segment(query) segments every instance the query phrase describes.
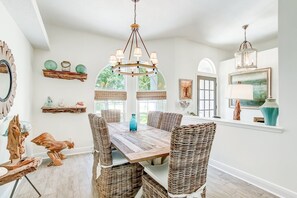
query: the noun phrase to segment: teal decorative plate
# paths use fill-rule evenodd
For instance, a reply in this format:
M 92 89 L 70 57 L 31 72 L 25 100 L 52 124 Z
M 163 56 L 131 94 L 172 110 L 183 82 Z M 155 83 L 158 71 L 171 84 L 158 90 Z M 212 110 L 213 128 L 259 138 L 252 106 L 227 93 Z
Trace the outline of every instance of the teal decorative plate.
M 80 65 L 77 65 L 75 69 L 77 73 L 86 74 L 87 72 L 87 68 L 82 64 L 78 64 Z
M 44 67 L 48 70 L 56 70 L 58 66 L 56 62 L 52 60 L 47 60 L 46 62 L 45 60 Z

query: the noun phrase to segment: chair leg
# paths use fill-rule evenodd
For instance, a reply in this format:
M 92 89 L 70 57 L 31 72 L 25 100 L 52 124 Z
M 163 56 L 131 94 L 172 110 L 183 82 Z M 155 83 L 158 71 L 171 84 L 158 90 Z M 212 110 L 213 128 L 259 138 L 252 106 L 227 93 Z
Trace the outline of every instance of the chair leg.
M 92 171 L 93 175 L 93 181 L 96 181 L 97 177 L 97 168 L 99 161 L 99 153 L 95 152 L 94 151 L 94 156 L 93 167 Z
M 203 192 L 201 194 L 201 198 L 206 198 L 206 188 L 204 188 Z

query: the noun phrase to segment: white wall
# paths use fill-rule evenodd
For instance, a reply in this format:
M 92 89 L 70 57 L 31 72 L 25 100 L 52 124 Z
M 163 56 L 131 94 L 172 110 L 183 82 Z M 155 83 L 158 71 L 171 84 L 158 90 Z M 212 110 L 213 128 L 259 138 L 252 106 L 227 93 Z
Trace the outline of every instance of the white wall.
M 229 80 L 227 76 L 231 73 L 236 72 L 235 67 L 235 59 L 231 59 L 221 62 L 219 68 L 219 98 L 218 96 L 219 104 L 219 114 L 222 118 L 227 119 L 233 119 L 233 108 L 229 108 L 228 99 L 226 99 L 225 94 Z M 272 89 L 271 93 L 273 98 L 276 98 L 278 103 L 279 96 L 278 92 L 279 88 L 278 67 L 278 48 L 273 48 L 273 49 L 262 51 L 258 53 L 258 68 L 263 68 L 272 67 L 272 79 L 271 77 L 272 86 L 271 84 Z M 257 109 L 246 109 L 242 108 L 241 115 L 241 120 L 248 122 L 253 122 L 253 117 L 263 117 L 262 113 Z
M 125 41 L 121 41 L 101 36 L 53 26 L 48 26 L 47 30 L 51 44 L 50 51 L 38 50 L 34 50 L 34 69 L 33 73 L 34 79 L 33 125 L 35 136 L 43 132 L 50 132 L 56 138 L 62 140 L 71 138 L 76 144 L 76 148 L 75 152 L 81 152 L 89 150 L 93 146 L 91 133 L 88 121 L 87 114 L 47 114 L 41 113 L 41 108 L 45 102 L 47 96 L 51 96 L 57 103 L 62 98 L 66 104 L 74 104 L 78 101 L 84 101 L 87 106 L 87 112 L 93 112 L 93 95 L 96 77 L 100 70 L 107 65 L 110 54 L 114 53 L 114 50 L 125 45 Z M 194 80 L 194 86 L 193 101 L 190 110 L 196 112 L 196 76 L 198 65 L 201 59 L 206 57 L 212 59 L 217 66 L 228 55 L 224 51 L 216 49 L 182 39 L 176 39 L 172 38 L 146 42 L 147 48 L 158 52 L 159 62 L 159 69 L 165 77 L 167 88 L 167 111 L 181 111 L 177 105 L 178 97 L 178 78 L 188 78 Z M 43 63 L 48 59 L 52 59 L 59 63 L 64 60 L 69 60 L 73 65 L 73 70 L 76 64 L 82 63 L 86 65 L 88 69 L 88 80 L 82 84 L 80 81 L 71 81 L 46 78 L 42 76 Z M 136 112 L 136 87 L 135 79 L 128 79 L 128 87 L 127 118 L 132 112 Z M 34 145 L 34 154 L 44 153 L 45 149 Z
M 97 75 L 102 68 L 105 67 L 112 52 L 120 46 L 124 45 L 124 41 L 119 41 L 109 38 L 72 30 L 52 26 L 48 26 L 47 29 L 51 46 L 49 51 L 36 49 L 34 52 L 34 68 L 33 73 L 34 83 L 33 121 L 34 137 L 44 132 L 50 132 L 57 140 L 67 140 L 71 138 L 75 143 L 76 152 L 81 152 L 89 150 L 93 145 L 91 133 L 87 114 L 93 112 L 94 106 L 93 101 L 95 84 Z M 75 71 L 75 66 L 79 64 L 84 64 L 88 70 L 88 78 L 84 83 L 77 80 L 65 80 L 45 78 L 42 73 L 44 62 L 49 59 L 51 59 L 57 62 L 59 66 L 58 70 L 60 70 L 60 63 L 64 60 L 72 62 L 72 71 Z M 79 101 L 83 101 L 87 107 L 87 113 L 79 114 L 71 114 L 67 113 L 57 114 L 42 113 L 40 108 L 43 106 L 48 96 L 51 96 L 55 103 L 62 99 L 66 105 L 74 105 Z M 44 148 L 34 145 L 33 150 L 35 154 L 46 152 Z
M 205 58 L 208 58 L 213 61 L 216 67 L 217 72 L 219 67 L 220 62 L 230 56 L 230 52 L 221 50 L 214 48 L 210 47 L 197 43 L 182 39 L 175 39 L 176 46 L 175 57 L 176 57 L 175 66 L 175 72 L 174 79 L 171 81 L 174 85 L 174 89 L 170 90 L 174 95 L 175 100 L 179 99 L 178 79 L 193 79 L 193 99 L 190 105 L 187 110 L 188 111 L 193 112 L 197 114 L 197 82 L 198 66 L 201 60 Z M 182 112 L 180 107 L 177 105 L 171 110 L 178 112 Z
M 297 61 L 297 38 L 296 40 L 297 30 L 296 22 L 297 16 L 297 0 L 279 0 L 279 72 L 279 94 L 280 98 L 279 102 L 280 108 L 280 125 L 286 129 L 285 134 L 280 138 L 277 141 L 276 147 L 278 148 L 274 156 L 279 156 L 276 163 L 279 165 L 278 169 L 271 169 L 271 173 L 277 174 L 277 179 L 280 184 L 296 192 L 297 192 L 297 184 L 296 180 L 297 172 L 297 154 L 296 156 L 297 146 L 296 142 L 297 138 L 297 131 L 296 118 L 297 106 L 295 103 L 297 99 L 296 85 L 297 83 L 297 69 L 296 65 Z
M 14 100 L 14 104 L 8 116 L 12 116 L 18 114 L 20 115 L 21 120 L 31 121 L 31 116 L 32 82 L 32 66 L 31 62 L 32 56 L 32 48 L 30 44 L 24 36 L 1 2 L 0 3 L 0 21 L 1 27 L 0 36 L 0 40 L 5 41 L 8 45 L 14 55 L 16 67 L 17 77 L 17 83 L 16 96 Z M 9 154 L 6 148 L 7 138 L 2 136 L 2 131 L 0 131 L 0 163 L 7 162 L 9 158 Z M 7 193 L 11 191 L 13 182 L 11 183 L 0 187 L 0 197 L 7 197 Z M 3 128 L 4 124 L 1 126 L 3 120 L 0 120 L 0 128 Z

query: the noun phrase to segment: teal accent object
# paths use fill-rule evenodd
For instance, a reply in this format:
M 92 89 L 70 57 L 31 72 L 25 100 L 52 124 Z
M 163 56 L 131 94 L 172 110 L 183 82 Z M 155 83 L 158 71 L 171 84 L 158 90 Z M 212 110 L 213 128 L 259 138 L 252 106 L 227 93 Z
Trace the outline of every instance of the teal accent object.
M 279 113 L 279 107 L 277 103 L 276 104 L 276 99 L 268 98 L 264 104 L 260 107 L 260 109 L 264 117 L 264 119 L 265 125 L 272 126 L 276 126 L 277 120 Z
M 52 60 L 47 60 L 46 62 L 45 60 L 44 67 L 48 70 L 56 70 L 58 66 L 56 62 Z
M 137 131 L 137 127 L 136 114 L 132 114 L 132 117 L 130 121 L 130 131 L 136 132 Z
M 87 72 L 87 68 L 82 64 L 78 64 L 80 65 L 77 65 L 75 69 L 77 73 L 86 74 Z

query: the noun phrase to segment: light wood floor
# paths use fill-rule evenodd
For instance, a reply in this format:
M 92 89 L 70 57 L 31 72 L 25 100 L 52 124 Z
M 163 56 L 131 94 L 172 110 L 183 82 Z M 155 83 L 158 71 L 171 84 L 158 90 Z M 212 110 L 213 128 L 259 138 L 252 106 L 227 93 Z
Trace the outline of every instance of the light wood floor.
M 47 167 L 48 161 L 45 161 L 37 171 L 28 175 L 30 179 L 40 192 L 43 198 L 88 198 L 97 197 L 95 192 L 93 191 L 92 178 L 92 161 L 93 159 L 91 154 L 85 154 L 83 155 L 71 156 L 64 160 L 64 165 L 59 167 Z M 207 198 L 275 198 L 275 196 L 256 187 L 236 178 L 211 167 L 209 167 L 207 182 Z M 21 198 L 31 198 L 38 197 L 38 195 L 25 179 L 23 179 L 15 193 L 14 197 Z

